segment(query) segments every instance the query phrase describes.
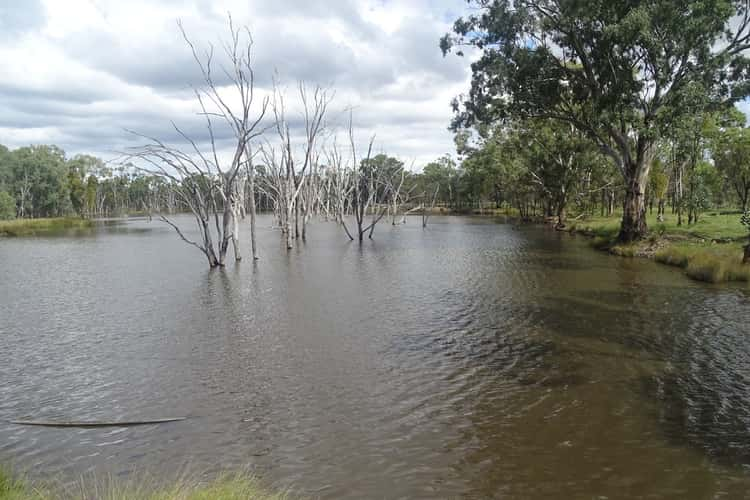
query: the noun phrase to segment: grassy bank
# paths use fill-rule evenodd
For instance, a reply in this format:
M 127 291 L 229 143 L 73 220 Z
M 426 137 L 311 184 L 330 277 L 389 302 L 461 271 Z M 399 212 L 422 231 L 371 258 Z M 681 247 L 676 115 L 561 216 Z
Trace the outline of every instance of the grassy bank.
M 40 218 L 38 219 L 24 219 L 0 220 L 0 236 L 30 236 L 50 234 L 71 230 L 92 228 L 94 224 L 92 220 L 77 218 Z
M 71 493 L 21 480 L 11 474 L 6 470 L 0 470 L 0 500 L 144 500 L 281 500 L 288 498 L 285 494 L 269 493 L 252 477 L 242 474 L 226 475 L 207 483 L 198 481 L 182 480 L 166 487 L 150 487 L 148 481 L 133 481 L 128 483 L 100 482 L 89 484 L 84 481 Z
M 567 226 L 567 230 L 592 236 L 594 246 L 620 256 L 652 258 L 661 263 L 685 269 L 688 276 L 697 280 L 714 283 L 729 282 L 750 282 L 750 265 L 742 265 L 743 245 L 747 244 L 747 231 L 740 222 L 740 215 L 735 213 L 710 212 L 702 215 L 698 223 L 688 226 L 685 222 L 678 226 L 676 215 L 666 214 L 664 222 L 657 221 L 655 215 L 648 215 L 648 224 L 651 234 L 647 240 L 630 245 L 619 245 L 615 242 L 619 229 L 620 217 L 616 215 L 609 217 L 594 217 L 583 220 L 570 220 Z

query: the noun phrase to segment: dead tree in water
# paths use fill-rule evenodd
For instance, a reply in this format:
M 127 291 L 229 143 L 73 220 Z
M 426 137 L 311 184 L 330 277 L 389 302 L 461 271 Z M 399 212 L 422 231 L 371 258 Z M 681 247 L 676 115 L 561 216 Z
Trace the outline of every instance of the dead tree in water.
M 397 212 L 399 204 L 404 201 L 410 192 L 402 193 L 406 174 L 403 163 L 384 154 L 372 155 L 374 136 L 369 141 L 366 157 L 358 161 L 351 118 L 350 114 L 349 136 L 352 158 L 352 175 L 351 204 L 357 226 L 358 241 L 362 242 L 366 233 L 371 240 L 376 226 L 390 210 Z M 347 226 L 343 224 L 345 230 L 350 239 L 354 239 Z M 365 219 L 368 213 L 371 217 L 368 224 Z
M 351 194 L 354 188 L 353 181 L 354 176 L 353 171 L 348 165 L 340 151 L 334 138 L 331 146 L 326 148 L 325 154 L 328 167 L 326 173 L 327 198 L 326 202 L 333 205 L 331 208 L 335 221 L 343 226 L 349 237 L 353 239 L 345 225 L 344 218 L 348 212 L 351 204 Z
M 369 237 L 371 238 L 376 224 L 385 214 L 385 210 L 377 214 L 377 207 L 373 207 L 373 219 L 369 226 L 364 226 L 364 221 L 368 210 L 375 201 L 377 193 L 377 171 L 370 162 L 374 136 L 370 140 L 366 156 L 362 161 L 358 162 L 352 124 L 350 115 L 349 135 L 354 173 L 352 196 L 352 205 L 357 226 L 358 241 L 362 242 L 366 232 L 370 232 Z M 354 239 L 344 221 L 343 226 L 350 239 Z
M 177 197 L 191 212 L 196 220 L 200 237 L 197 241 L 188 238 L 178 226 L 164 214 L 160 215 L 161 220 L 172 226 L 183 240 L 201 250 L 206 257 L 211 268 L 225 265 L 229 244 L 233 244 L 235 260 L 241 260 L 239 244 L 239 221 L 244 200 L 240 180 L 243 167 L 250 164 L 249 144 L 263 133 L 260 124 L 265 115 L 269 102 L 267 96 L 255 111 L 254 74 L 251 63 L 252 36 L 247 28 L 235 28 L 230 15 L 229 20 L 230 40 L 222 45 L 229 66 L 220 66 L 223 74 L 229 81 L 228 90 L 218 88 L 213 76 L 213 45 L 201 56 L 179 21 L 178 26 L 202 74 L 203 82 L 194 92 L 206 123 L 207 137 L 204 148 L 173 122 L 173 127 L 188 146 L 187 151 L 171 146 L 155 138 L 135 134 L 151 141 L 147 144 L 133 149 L 127 156 L 150 166 L 146 170 L 158 177 L 166 179 Z M 220 161 L 216 143 L 216 129 L 221 126 L 228 128 L 234 137 L 231 159 L 227 162 Z M 251 223 L 252 240 L 254 241 L 255 224 L 252 216 Z M 215 229 L 217 243 L 213 243 Z
M 392 173 L 388 180 L 389 184 L 392 225 L 397 225 L 397 219 L 400 205 L 408 203 L 412 192 L 417 187 L 415 185 L 405 192 L 402 192 L 407 175 L 407 171 L 403 166 L 403 164 L 399 162 L 400 164 L 395 173 Z M 400 222 L 402 224 L 406 223 L 406 214 L 403 214 Z M 413 170 L 413 161 L 410 169 Z
M 282 233 L 286 235 L 286 245 L 288 249 L 293 248 L 293 240 L 303 237 L 299 224 L 300 213 L 302 209 L 304 231 L 306 209 L 300 206 L 300 194 L 311 171 L 317 168 L 318 154 L 318 138 L 325 128 L 324 121 L 328 107 L 332 99 L 332 93 L 320 87 L 316 87 L 311 94 L 304 84 L 300 82 L 298 88 L 302 109 L 304 129 L 304 138 L 299 147 L 295 144 L 290 125 L 287 118 L 284 95 L 275 84 L 272 108 L 275 120 L 275 127 L 279 142 L 275 147 L 268 139 L 261 147 L 261 153 L 267 174 L 264 178 L 268 184 L 265 188 L 273 197 Z
M 429 210 L 429 213 L 426 204 L 426 193 L 423 193 L 424 202 L 422 213 L 422 226 L 423 228 L 427 227 L 428 220 L 431 213 L 434 209 L 438 194 L 439 190 L 439 183 L 436 187 L 434 195 L 433 195 Z

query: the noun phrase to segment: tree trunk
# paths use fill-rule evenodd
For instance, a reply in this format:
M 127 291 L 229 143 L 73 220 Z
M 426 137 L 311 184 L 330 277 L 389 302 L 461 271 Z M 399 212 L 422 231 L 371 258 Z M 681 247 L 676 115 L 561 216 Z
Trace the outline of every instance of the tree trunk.
M 232 241 L 235 261 L 239 262 L 242 258 L 240 250 L 239 233 L 239 225 L 240 215 L 243 211 L 242 208 L 243 204 L 241 200 L 237 200 L 233 203 L 232 218 Z
M 750 264 L 750 243 L 749 243 L 745 246 L 744 247 L 743 264 Z
M 255 196 L 254 167 L 250 166 L 249 182 L 250 196 L 250 204 L 249 208 L 250 212 L 250 230 L 252 253 L 254 261 L 259 259 L 256 242 L 256 207 Z
M 299 239 L 301 235 L 299 225 L 299 205 L 296 201 L 294 204 L 294 231 L 295 229 L 294 235 L 295 239 Z
M 561 229 L 565 227 L 566 214 L 565 207 L 565 203 L 561 201 L 558 205 L 557 216 L 557 228 Z
M 204 245 L 204 252 L 207 258 L 210 268 L 214 268 L 221 265 L 215 254 L 214 247 L 212 240 L 208 220 L 202 220 L 201 223 L 203 227 Z
M 286 229 L 285 234 L 286 232 L 286 241 L 287 249 L 293 249 L 293 243 L 292 241 L 293 237 L 292 226 L 293 208 L 289 206 L 287 210 L 287 215 L 285 223 Z
M 233 236 L 231 233 L 232 229 L 232 213 L 231 204 L 228 200 L 224 202 L 226 206 L 223 212 L 222 219 L 222 229 L 220 237 L 219 254 L 219 265 L 224 267 L 226 260 L 226 256 L 228 251 L 229 243 Z
M 649 171 L 649 162 L 643 159 L 641 161 L 628 167 L 629 178 L 626 182 L 627 188 L 623 208 L 623 216 L 618 241 L 624 243 L 628 243 L 642 239 L 647 235 L 646 208 L 645 190 Z

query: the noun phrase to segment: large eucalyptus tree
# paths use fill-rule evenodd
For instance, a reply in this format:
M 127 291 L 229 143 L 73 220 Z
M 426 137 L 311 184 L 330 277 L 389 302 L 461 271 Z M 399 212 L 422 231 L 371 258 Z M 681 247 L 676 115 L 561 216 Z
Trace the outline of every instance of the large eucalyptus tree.
M 735 102 L 748 94 L 748 59 L 745 54 L 750 45 L 750 0 L 467 0 L 475 9 L 471 15 L 456 21 L 453 32 L 440 40 L 443 53 L 466 44 L 481 49 L 481 55 L 472 65 L 471 91 L 454 102 L 457 114 L 452 127 L 458 129 L 515 117 L 552 118 L 570 123 L 583 132 L 614 160 L 624 180 L 625 190 L 624 210 L 619 239 L 624 242 L 640 239 L 647 233 L 645 193 L 655 145 L 662 134 L 680 115 L 687 85 L 692 82 L 701 84 L 713 105 Z

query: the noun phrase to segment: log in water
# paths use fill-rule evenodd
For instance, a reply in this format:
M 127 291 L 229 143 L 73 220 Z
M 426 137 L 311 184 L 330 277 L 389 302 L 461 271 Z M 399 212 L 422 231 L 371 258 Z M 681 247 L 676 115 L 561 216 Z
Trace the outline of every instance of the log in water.
M 15 420 L 9 422 L 18 425 L 56 427 L 120 427 L 144 425 L 158 424 L 185 420 L 187 417 L 177 417 L 173 418 L 167 418 L 146 420 L 130 421 L 55 421 L 33 420 Z

